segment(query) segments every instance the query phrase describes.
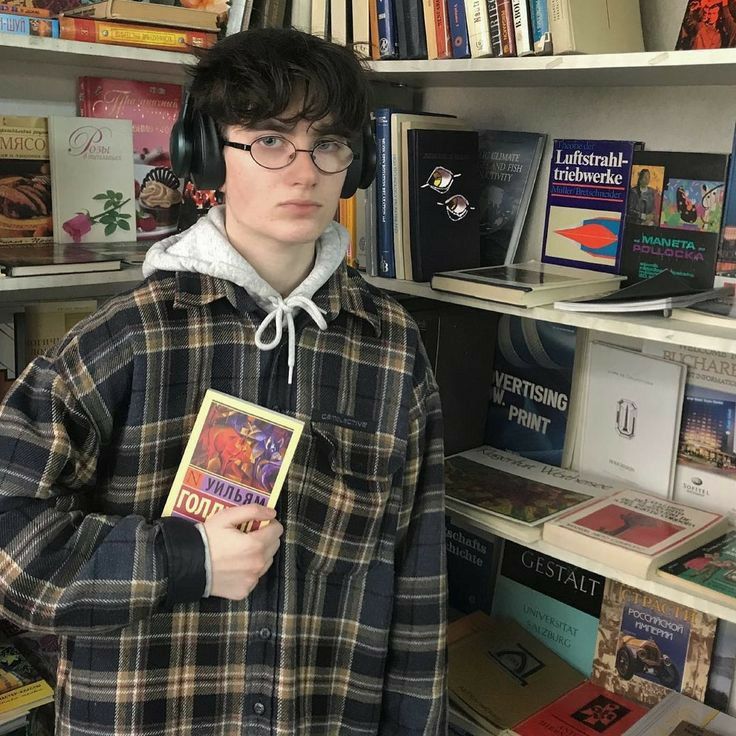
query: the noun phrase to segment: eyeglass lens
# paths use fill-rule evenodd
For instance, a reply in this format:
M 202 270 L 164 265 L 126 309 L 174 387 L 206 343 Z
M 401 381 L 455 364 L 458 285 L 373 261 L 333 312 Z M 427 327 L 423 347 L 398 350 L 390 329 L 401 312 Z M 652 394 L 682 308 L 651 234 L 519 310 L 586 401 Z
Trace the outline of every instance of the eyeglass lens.
M 295 158 L 298 150 L 291 141 L 280 136 L 270 135 L 258 138 L 250 144 L 250 152 L 255 162 L 266 168 L 276 169 L 288 166 Z M 347 169 L 354 157 L 353 152 L 349 146 L 339 141 L 329 139 L 320 141 L 309 151 L 312 159 L 316 167 L 325 173 L 338 173 Z

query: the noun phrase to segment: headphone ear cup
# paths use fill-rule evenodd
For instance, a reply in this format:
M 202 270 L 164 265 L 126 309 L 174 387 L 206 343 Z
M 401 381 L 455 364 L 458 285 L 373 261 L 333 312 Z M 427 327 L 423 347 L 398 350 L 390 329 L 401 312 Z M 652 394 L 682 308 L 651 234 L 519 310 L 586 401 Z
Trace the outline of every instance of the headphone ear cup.
M 194 142 L 190 172 L 193 183 L 199 189 L 218 189 L 225 183 L 225 163 L 222 148 L 222 142 L 214 119 L 210 116 L 195 110 L 192 114 L 192 123 L 191 138 Z
M 171 131 L 169 145 L 171 164 L 172 171 L 181 179 L 187 179 L 189 176 L 192 157 L 192 146 L 191 141 L 186 134 L 184 118 L 180 115 L 175 122 Z
M 359 154 L 348 167 L 340 196 L 344 199 L 349 198 L 354 195 L 358 188 L 365 189 L 369 187 L 375 176 L 376 160 L 376 144 L 371 121 L 367 120 L 358 138 L 353 142 L 354 150 Z

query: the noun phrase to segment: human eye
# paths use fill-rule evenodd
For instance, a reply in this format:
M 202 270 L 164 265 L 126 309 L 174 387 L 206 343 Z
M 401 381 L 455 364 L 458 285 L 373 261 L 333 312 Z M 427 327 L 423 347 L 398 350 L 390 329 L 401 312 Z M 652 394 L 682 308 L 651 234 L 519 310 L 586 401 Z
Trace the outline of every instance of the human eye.
M 317 142 L 315 146 L 315 150 L 324 153 L 335 153 L 340 151 L 347 145 L 343 142 L 335 139 L 324 139 Z
M 285 146 L 285 140 L 283 137 L 276 135 L 269 135 L 258 138 L 253 144 L 267 149 L 276 150 Z

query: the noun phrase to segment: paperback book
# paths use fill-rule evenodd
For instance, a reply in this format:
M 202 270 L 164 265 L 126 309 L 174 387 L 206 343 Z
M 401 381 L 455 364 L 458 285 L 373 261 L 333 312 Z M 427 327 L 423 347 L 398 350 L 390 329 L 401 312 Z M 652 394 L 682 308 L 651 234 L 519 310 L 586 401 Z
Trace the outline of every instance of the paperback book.
M 514 262 L 537 176 L 546 140 L 547 134 L 486 129 L 479 131 L 479 153 L 481 188 L 479 201 L 480 221 L 480 265 L 485 266 L 509 264 Z
M 704 699 L 717 618 L 629 586 L 609 578 L 606 583 L 600 621 L 596 654 L 591 681 L 605 688 L 647 706 L 655 705 L 671 691 L 680 692 L 699 701 Z
M 485 444 L 537 461 L 554 465 L 562 465 L 576 346 L 576 328 L 565 325 L 509 315 L 500 315 L 498 321 L 491 390 L 485 438 Z
M 195 522 L 201 522 L 223 508 L 254 503 L 274 508 L 303 429 L 303 422 L 279 413 L 208 388 L 205 395 L 163 510 L 162 516 L 177 516 Z M 249 522 L 245 531 L 258 528 L 260 522 Z
M 543 533 L 544 540 L 604 564 L 611 565 L 620 571 L 644 578 L 650 577 L 657 568 L 725 533 L 728 529 L 728 520 L 720 514 L 693 508 L 634 490 L 622 490 L 610 495 L 590 502 L 545 523 Z
M 629 181 L 629 201 L 621 257 L 620 271 L 631 284 L 654 276 L 664 269 L 683 279 L 694 289 L 706 289 L 713 286 L 720 234 L 728 158 L 727 154 L 676 152 L 636 151 Z
M 736 21 L 736 15 L 730 2 L 702 2 L 702 0 L 688 0 L 675 48 L 679 50 L 714 49 L 733 47 L 736 42 L 733 31 Z
M 703 325 L 712 325 L 717 327 L 730 329 L 736 327 L 736 300 L 732 287 L 726 287 L 727 291 L 721 295 L 686 307 L 672 309 L 672 319 L 685 321 Z
M 606 294 L 616 290 L 623 277 L 576 268 L 572 268 L 534 261 L 516 264 L 455 270 L 436 273 L 432 278 L 431 285 L 433 289 L 525 307 L 539 306 L 552 303 L 558 300 Z
M 54 696 L 53 689 L 23 655 L 17 647 L 5 638 L 1 636 L 0 641 L 0 722 L 8 722 L 19 716 L 24 715 L 34 708 L 53 701 Z
M 485 445 L 450 457 L 445 460 L 445 476 L 448 507 L 474 513 L 473 519 L 482 518 L 489 529 L 507 530 L 512 537 L 524 534 L 524 540 L 537 539 L 541 536 L 541 524 L 546 521 L 597 496 L 611 492 L 613 488 L 610 484 L 590 480 L 573 471 L 523 458 Z
M 631 141 L 555 139 L 553 146 L 548 185 L 542 262 L 614 273 L 619 273 L 624 216 L 626 211 L 628 186 L 634 152 L 641 144 Z

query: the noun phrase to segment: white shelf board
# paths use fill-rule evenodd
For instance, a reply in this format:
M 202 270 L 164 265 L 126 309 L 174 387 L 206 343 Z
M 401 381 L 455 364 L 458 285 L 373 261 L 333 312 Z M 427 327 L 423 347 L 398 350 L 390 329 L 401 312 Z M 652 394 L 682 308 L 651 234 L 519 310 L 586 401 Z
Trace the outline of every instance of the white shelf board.
M 183 81 L 186 77 L 186 66 L 195 63 L 195 56 L 186 53 L 58 39 L 0 33 L 0 57 L 7 74 L 8 62 L 15 64 L 38 63 L 66 67 L 82 67 L 88 75 L 97 72 L 114 73 L 119 76 L 137 73 L 147 77 L 160 76 L 176 81 Z
M 581 55 L 537 56 L 514 58 L 468 59 L 401 61 L 378 61 L 370 63 L 373 70 L 391 80 L 424 87 L 583 86 L 600 87 L 651 86 L 736 85 L 736 49 L 712 49 L 689 51 L 664 51 L 633 53 Z
M 733 607 L 709 600 L 705 588 L 702 595 L 695 595 L 658 579 L 648 579 L 622 572 L 614 566 L 593 560 L 583 555 L 549 543 L 541 539 L 534 541 L 524 541 L 523 536 L 516 536 L 505 529 L 500 528 L 494 524 L 495 517 L 479 513 L 465 514 L 461 506 L 452 504 L 450 500 L 446 506 L 451 516 L 468 518 L 472 523 L 498 536 L 515 542 L 545 555 L 550 556 L 638 589 L 718 617 L 736 623 L 736 598 Z M 581 536 L 581 545 L 585 545 L 585 538 Z M 504 522 L 508 526 L 514 522 Z M 518 524 L 521 530 L 524 525 Z
M 515 315 L 618 335 L 622 334 L 649 340 L 732 353 L 736 353 L 736 320 L 732 329 L 675 320 L 656 313 L 605 314 L 599 313 L 568 312 L 554 309 L 551 305 L 532 308 L 525 308 L 433 290 L 428 283 L 420 283 L 409 281 L 364 276 L 366 280 L 382 289 L 471 307 L 488 311 Z

